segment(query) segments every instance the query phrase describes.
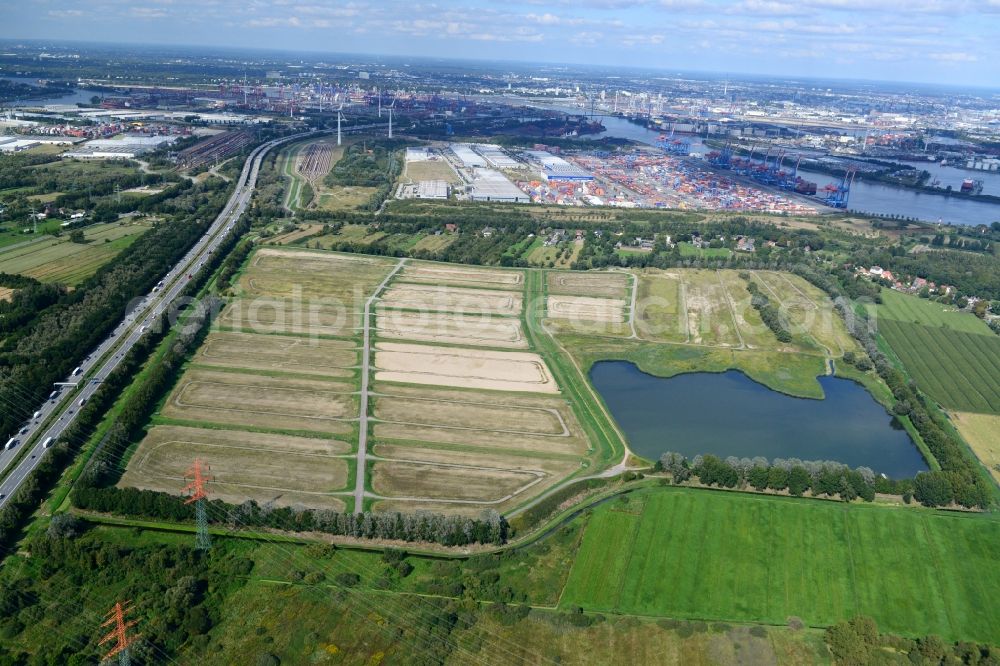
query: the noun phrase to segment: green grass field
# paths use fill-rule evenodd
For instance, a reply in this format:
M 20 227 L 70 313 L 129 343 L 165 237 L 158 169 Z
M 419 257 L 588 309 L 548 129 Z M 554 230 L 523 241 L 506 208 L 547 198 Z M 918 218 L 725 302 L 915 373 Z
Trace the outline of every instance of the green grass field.
M 889 290 L 882 290 L 883 304 L 877 306 L 879 332 L 923 391 L 945 407 L 961 411 L 1000 414 L 1000 339 L 977 317 L 940 304 Z
M 888 289 L 883 289 L 881 293 L 882 301 L 877 310 L 880 319 L 889 319 L 902 322 L 915 323 L 933 327 L 944 327 L 956 331 L 987 335 L 994 335 L 983 321 L 971 314 L 962 312 L 953 307 Z
M 1000 337 L 959 332 L 946 328 L 937 328 L 883 319 L 879 322 L 879 330 L 923 391 L 947 408 L 963 411 L 1000 414 Z
M 908 635 L 935 633 L 949 640 L 1000 641 L 1000 615 L 986 610 L 994 607 L 1000 591 L 1000 524 L 992 517 L 951 515 L 919 509 L 854 505 L 686 489 L 661 489 L 634 494 L 629 502 L 612 501 L 594 510 L 561 600 L 561 606 L 646 615 L 784 624 L 789 616 L 798 616 L 810 625 L 827 625 L 859 613 L 873 617 L 882 629 Z
M 702 258 L 728 258 L 734 253 L 727 248 L 697 248 L 687 242 L 677 243 L 681 257 Z
M 127 247 L 150 228 L 147 224 L 132 224 L 125 226 L 113 223 L 95 225 L 85 228 L 84 233 L 88 242 L 82 244 L 72 243 L 65 234 L 61 238 L 50 237 L 32 244 L 20 246 L 0 252 L 0 272 L 26 275 L 47 283 L 58 282 L 76 286 Z

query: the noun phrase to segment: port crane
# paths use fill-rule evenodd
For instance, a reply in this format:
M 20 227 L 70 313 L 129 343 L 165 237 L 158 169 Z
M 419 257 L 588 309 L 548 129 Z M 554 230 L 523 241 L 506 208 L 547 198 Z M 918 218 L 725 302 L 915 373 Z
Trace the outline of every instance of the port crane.
M 839 185 L 832 183 L 823 188 L 827 195 L 825 199 L 826 203 L 832 207 L 845 210 L 848 206 L 850 191 L 852 185 L 856 174 L 856 168 L 851 168 L 846 170 Z

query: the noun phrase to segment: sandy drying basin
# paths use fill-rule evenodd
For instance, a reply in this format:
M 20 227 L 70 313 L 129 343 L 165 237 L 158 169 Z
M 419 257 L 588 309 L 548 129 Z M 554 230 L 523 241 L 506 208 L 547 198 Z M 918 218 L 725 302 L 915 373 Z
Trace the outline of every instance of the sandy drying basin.
M 510 391 L 558 393 L 559 389 L 545 363 L 538 354 L 526 352 L 508 352 L 383 342 L 377 344 L 375 356 L 376 380 L 383 381 Z

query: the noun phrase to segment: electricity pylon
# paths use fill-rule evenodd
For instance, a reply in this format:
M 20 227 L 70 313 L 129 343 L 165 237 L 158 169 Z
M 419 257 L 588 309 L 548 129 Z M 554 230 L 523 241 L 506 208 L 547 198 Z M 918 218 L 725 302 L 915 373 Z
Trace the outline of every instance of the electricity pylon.
M 114 625 L 113 629 L 100 641 L 99 646 L 113 640 L 115 643 L 104 657 L 105 662 L 117 655 L 119 666 L 130 666 L 130 646 L 141 637 L 137 634 L 128 636 L 128 629 L 137 624 L 137 620 L 125 620 L 125 615 L 132 612 L 131 601 L 127 601 L 123 604 L 118 601 L 106 615 L 107 619 L 102 623 L 101 627 L 106 627 L 110 625 Z
M 191 493 L 185 504 L 195 503 L 197 532 L 196 533 L 196 550 L 208 550 L 211 545 L 209 536 L 205 501 L 207 497 L 205 490 L 205 483 L 215 479 L 206 473 L 211 469 L 207 466 L 203 466 L 201 459 L 195 459 L 194 463 L 185 474 L 185 479 L 192 478 L 191 482 L 186 485 L 183 490 Z

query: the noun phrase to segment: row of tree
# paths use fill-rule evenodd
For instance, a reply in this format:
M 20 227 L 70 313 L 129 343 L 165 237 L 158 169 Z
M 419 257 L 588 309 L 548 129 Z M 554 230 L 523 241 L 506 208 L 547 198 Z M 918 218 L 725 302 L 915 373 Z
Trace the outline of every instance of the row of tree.
M 872 502 L 877 492 L 909 492 L 909 484 L 878 477 L 870 468 L 862 467 L 855 469 L 834 461 L 803 461 L 796 459 L 779 459 L 769 462 L 764 457 L 746 458 L 730 457 L 723 459 L 713 455 L 696 456 L 690 461 L 681 454 L 669 452 L 662 455 L 656 464 L 657 469 L 669 472 L 675 483 L 682 483 L 696 476 L 701 484 L 730 488 L 752 488 L 756 490 L 788 491 L 791 495 L 801 496 L 809 490 L 813 496 L 838 496 L 846 502 L 859 498 Z
M 792 337 L 787 324 L 777 308 L 770 302 L 768 297 L 760 290 L 758 284 L 751 279 L 750 273 L 741 272 L 740 277 L 747 281 L 747 289 L 751 295 L 751 305 L 758 311 L 762 320 L 774 334 L 777 340 L 784 343 L 791 342 Z
M 278 507 L 249 500 L 237 506 L 213 499 L 208 504 L 209 522 L 233 528 L 265 528 L 298 532 L 316 532 L 356 538 L 436 543 L 446 546 L 462 546 L 476 543 L 500 545 L 506 542 L 508 527 L 504 517 L 491 509 L 478 518 L 423 512 L 408 514 L 392 512 L 374 512 L 350 513 L 294 507 Z M 125 516 L 185 522 L 194 520 L 194 506 L 184 503 L 184 497 L 148 490 L 91 485 L 99 478 L 92 476 L 81 479 L 74 489 L 72 499 L 74 506 L 81 509 Z

